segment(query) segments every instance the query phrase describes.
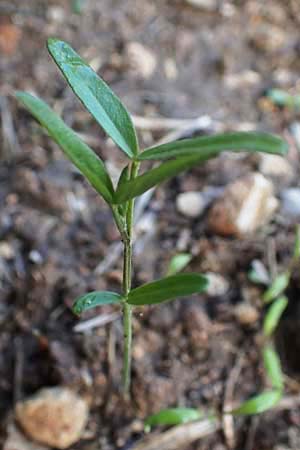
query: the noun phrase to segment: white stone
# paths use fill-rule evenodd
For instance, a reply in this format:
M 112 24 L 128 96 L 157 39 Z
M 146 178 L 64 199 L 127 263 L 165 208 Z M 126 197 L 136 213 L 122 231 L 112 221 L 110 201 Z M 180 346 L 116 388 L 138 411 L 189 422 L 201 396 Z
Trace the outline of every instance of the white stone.
M 260 159 L 259 170 L 263 175 L 282 179 L 287 181 L 293 178 L 294 173 L 291 165 L 288 160 L 285 159 L 280 156 L 276 155 L 268 154 L 261 154 Z
M 219 274 L 211 272 L 207 272 L 209 273 L 205 273 L 205 275 L 208 279 L 209 283 L 205 293 L 210 296 L 220 296 L 224 295 L 229 291 L 229 287 L 230 287 L 229 283 L 224 277 Z
M 22 428 L 28 436 L 39 443 L 60 449 L 64 449 L 68 447 L 79 440 L 83 432 L 87 422 L 89 409 L 86 401 L 81 397 L 68 388 L 60 387 L 42 389 L 30 398 L 17 404 L 16 409 L 16 417 Z
M 285 215 L 287 215 L 291 217 L 300 217 L 300 188 L 289 188 L 284 190 L 281 194 L 282 203 L 282 207 L 281 212 Z
M 176 206 L 178 211 L 182 214 L 187 217 L 194 218 L 200 216 L 206 206 L 206 202 L 204 200 L 202 195 L 198 192 L 191 191 L 179 194 L 176 199 Z
M 211 230 L 217 233 L 225 236 L 230 235 L 243 235 L 255 232 L 260 227 L 264 225 L 270 220 L 277 208 L 279 203 L 273 194 L 273 184 L 260 173 L 252 173 L 229 184 L 225 190 L 223 197 L 216 201 L 212 207 L 209 214 L 208 223 Z
M 153 74 L 156 68 L 157 64 L 157 60 L 155 55 L 152 50 L 146 47 L 138 42 L 130 42 L 127 46 L 126 50 L 128 55 L 129 63 L 132 69 L 137 72 L 138 75 L 145 79 L 149 79 Z
M 191 5 L 204 10 L 210 12 L 216 11 L 218 8 L 218 1 L 216 0 L 186 0 L 187 3 Z

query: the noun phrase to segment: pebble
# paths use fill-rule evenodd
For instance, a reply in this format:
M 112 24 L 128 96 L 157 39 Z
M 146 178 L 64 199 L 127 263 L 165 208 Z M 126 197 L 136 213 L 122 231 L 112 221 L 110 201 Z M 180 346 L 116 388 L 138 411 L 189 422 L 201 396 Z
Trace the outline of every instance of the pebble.
M 60 449 L 65 449 L 79 440 L 83 432 L 87 422 L 89 409 L 85 400 L 68 388 L 60 387 L 55 387 L 42 389 L 30 398 L 17 404 L 16 409 L 16 417 L 23 430 L 26 432 L 27 436 L 40 443 Z
M 218 1 L 216 0 L 186 0 L 187 3 L 191 5 L 201 9 L 205 11 L 212 12 L 216 11 L 218 8 Z
M 128 44 L 126 48 L 126 52 L 128 57 L 130 67 L 135 71 L 137 75 L 145 79 L 149 79 L 153 74 L 156 68 L 157 64 L 157 59 L 154 53 L 150 48 L 146 47 L 140 43 L 133 41 Z
M 230 285 L 229 284 L 229 283 L 224 277 L 219 274 L 211 272 L 209 272 L 204 275 L 208 278 L 209 283 L 208 287 L 206 290 L 206 294 L 213 297 L 216 296 L 222 296 L 226 294 L 229 290 Z
M 281 156 L 269 154 L 261 154 L 260 157 L 259 170 L 263 175 L 276 178 L 276 179 L 281 180 L 287 182 L 293 178 L 294 174 L 293 168 L 287 159 L 282 158 Z
M 179 194 L 176 199 L 176 206 L 178 211 L 185 216 L 191 218 L 196 218 L 200 216 L 206 207 L 206 203 L 201 193 L 192 191 L 191 192 L 187 192 Z
M 250 41 L 255 48 L 256 49 L 268 53 L 277 52 L 283 49 L 288 43 L 288 36 L 287 32 L 280 27 L 273 25 L 262 24 L 256 27 L 252 27 L 250 31 L 251 35 L 250 37 Z
M 282 191 L 281 196 L 282 203 L 281 212 L 282 214 L 287 215 L 293 218 L 300 217 L 300 188 L 289 188 Z
M 251 325 L 257 322 L 259 318 L 259 313 L 257 309 L 254 306 L 247 302 L 242 302 L 235 306 L 234 310 L 234 314 L 239 323 L 243 325 Z
M 255 232 L 258 228 L 266 224 L 272 217 L 277 208 L 279 203 L 273 194 L 273 184 L 260 173 L 252 173 L 229 184 L 225 190 L 223 196 L 215 202 L 210 210 L 208 217 L 208 223 L 209 229 L 213 232 L 223 236 L 241 236 Z

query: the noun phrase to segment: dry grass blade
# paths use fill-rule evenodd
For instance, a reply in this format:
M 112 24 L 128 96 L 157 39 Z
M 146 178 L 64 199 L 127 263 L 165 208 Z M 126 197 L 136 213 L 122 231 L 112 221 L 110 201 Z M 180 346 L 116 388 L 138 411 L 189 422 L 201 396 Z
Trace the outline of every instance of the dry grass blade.
M 221 425 L 218 419 L 204 419 L 204 420 L 177 426 L 169 430 L 157 435 L 150 435 L 145 438 L 136 445 L 129 450 L 182 450 L 187 448 L 187 446 L 197 440 L 207 436 L 219 430 Z

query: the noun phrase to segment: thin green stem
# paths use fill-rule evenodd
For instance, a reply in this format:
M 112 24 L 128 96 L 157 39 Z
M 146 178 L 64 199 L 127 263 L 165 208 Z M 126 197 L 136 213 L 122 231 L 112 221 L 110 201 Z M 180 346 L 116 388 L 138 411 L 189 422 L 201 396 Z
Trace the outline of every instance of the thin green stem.
M 123 267 L 123 293 L 125 298 L 126 298 L 131 289 L 132 267 L 132 233 L 133 223 L 134 203 L 134 199 L 131 199 L 128 203 L 126 218 L 126 228 L 125 237 L 123 233 L 124 252 Z M 123 313 L 124 341 L 123 379 L 124 395 L 129 397 L 131 378 L 131 358 L 132 336 L 132 306 L 125 301 L 124 300 Z M 138 172 L 139 164 L 135 162 L 132 163 L 130 178 L 132 179 L 136 177 Z

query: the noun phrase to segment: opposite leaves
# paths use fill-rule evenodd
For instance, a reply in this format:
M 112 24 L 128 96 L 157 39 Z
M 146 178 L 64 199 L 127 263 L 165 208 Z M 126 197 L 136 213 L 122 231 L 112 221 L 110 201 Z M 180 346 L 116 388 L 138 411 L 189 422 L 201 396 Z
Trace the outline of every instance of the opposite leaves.
M 182 172 L 208 160 L 215 157 L 224 150 L 245 151 L 252 152 L 257 151 L 284 155 L 287 150 L 287 144 L 281 139 L 272 135 L 260 133 L 239 132 L 241 133 L 230 133 L 214 136 L 191 139 L 173 142 L 149 149 L 137 156 L 137 159 L 141 161 L 154 159 L 163 160 L 175 157 L 178 159 L 164 162 L 159 166 L 143 174 L 132 180 L 127 181 L 117 189 L 115 196 L 114 203 L 119 204 L 138 196 L 160 183 L 177 175 Z
M 206 277 L 200 274 L 186 273 L 188 274 L 183 274 L 171 276 L 146 284 L 130 291 L 127 298 L 127 302 L 132 305 L 139 305 L 137 306 L 156 304 L 183 296 L 191 295 L 197 293 L 201 293 L 205 291 L 208 285 L 208 281 Z
M 72 89 L 77 96 L 99 124 L 103 127 L 106 132 L 121 149 L 132 159 L 138 152 L 138 145 L 135 130 L 129 114 L 119 99 L 108 86 L 93 70 L 90 66 L 86 64 L 74 50 L 66 43 L 60 40 L 52 38 L 48 40 L 48 48 L 51 55 L 63 74 Z
M 275 135 L 258 132 L 232 132 L 210 136 L 206 136 L 190 139 L 181 140 L 164 144 L 156 147 L 150 148 L 146 150 L 138 156 L 139 161 L 148 160 L 161 160 L 176 157 L 190 156 L 200 154 L 212 157 L 221 152 L 226 150 L 235 151 L 261 152 L 285 155 L 287 151 L 287 143 Z
M 98 193 L 102 195 L 106 202 L 111 203 L 114 192 L 113 186 L 110 178 L 101 159 L 91 150 L 89 146 L 82 142 L 76 133 L 66 125 L 60 117 L 56 115 L 52 109 L 44 102 L 36 97 L 24 92 L 18 92 L 16 96 L 26 108 L 47 131 L 52 138 L 61 148 L 65 154 L 88 180 Z

